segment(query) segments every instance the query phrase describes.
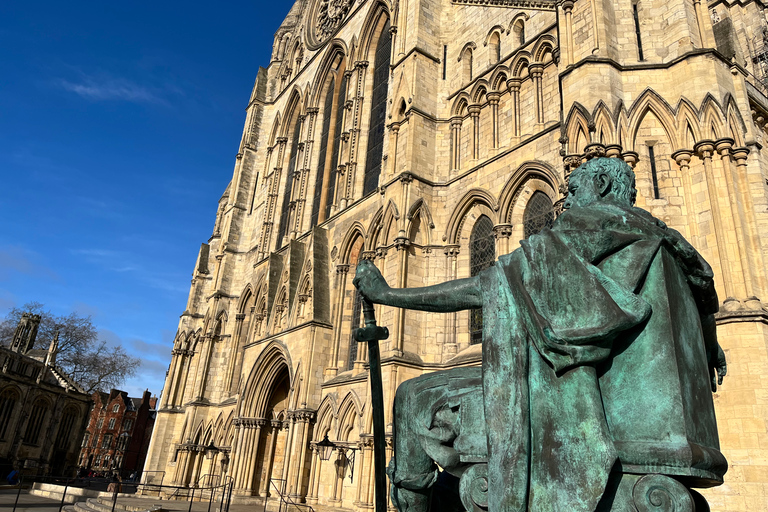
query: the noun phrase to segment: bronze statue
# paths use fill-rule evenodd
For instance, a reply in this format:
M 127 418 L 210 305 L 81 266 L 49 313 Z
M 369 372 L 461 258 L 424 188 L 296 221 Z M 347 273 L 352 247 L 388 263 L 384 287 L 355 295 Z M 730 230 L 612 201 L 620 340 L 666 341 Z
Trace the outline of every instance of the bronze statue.
M 714 315 L 719 308 L 711 268 L 683 236 L 643 210 L 633 206 L 636 194 L 634 173 L 622 160 L 598 157 L 580 166 L 571 175 L 565 209 L 552 226 L 521 242 L 522 246 L 477 276 L 422 288 L 391 289 L 371 261 L 360 262 L 354 282 L 366 299 L 379 304 L 439 313 L 483 307 L 482 368 L 462 368 L 428 374 L 401 384 L 394 403 L 394 455 L 389 468 L 393 502 L 400 512 L 427 512 L 439 468 L 461 478 L 460 491 L 465 508 L 495 512 L 645 510 L 662 497 L 662 510 L 694 510 L 707 504 L 692 488 L 719 485 L 728 466 L 719 445 L 711 392 L 726 373 L 725 357 L 716 340 Z

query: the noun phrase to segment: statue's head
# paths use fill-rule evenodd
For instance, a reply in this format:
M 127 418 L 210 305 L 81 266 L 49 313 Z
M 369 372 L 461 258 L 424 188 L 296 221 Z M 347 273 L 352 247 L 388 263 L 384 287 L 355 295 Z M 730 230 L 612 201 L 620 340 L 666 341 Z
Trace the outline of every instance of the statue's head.
M 635 186 L 635 173 L 622 159 L 601 157 L 592 159 L 580 166 L 572 172 L 569 181 L 568 195 L 563 208 L 580 207 L 587 206 L 598 201 L 608 201 L 628 206 L 634 206 L 637 192 Z

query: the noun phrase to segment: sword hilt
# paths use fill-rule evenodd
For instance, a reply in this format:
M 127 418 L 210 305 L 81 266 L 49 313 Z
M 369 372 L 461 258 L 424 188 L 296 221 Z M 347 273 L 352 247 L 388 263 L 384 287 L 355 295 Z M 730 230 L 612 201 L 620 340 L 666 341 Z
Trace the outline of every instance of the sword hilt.
M 389 337 L 389 330 L 385 327 L 378 327 L 375 316 L 375 309 L 373 303 L 366 298 L 363 298 L 362 307 L 365 327 L 355 329 L 355 339 L 359 342 L 367 342 L 384 340 Z

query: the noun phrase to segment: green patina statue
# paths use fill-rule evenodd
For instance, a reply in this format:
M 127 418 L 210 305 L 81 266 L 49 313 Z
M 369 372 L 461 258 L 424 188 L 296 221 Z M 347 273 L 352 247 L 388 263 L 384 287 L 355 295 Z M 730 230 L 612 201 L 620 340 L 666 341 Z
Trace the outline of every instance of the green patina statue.
M 371 261 L 360 262 L 354 283 L 370 302 L 437 313 L 483 308 L 482 368 L 460 368 L 429 374 L 404 382 L 397 390 L 394 407 L 394 455 L 389 467 L 393 502 L 400 512 L 427 512 L 432 501 L 432 490 L 442 470 L 459 478 L 459 494 L 465 509 L 496 512 L 577 511 L 709 510 L 704 499 L 690 488 L 720 485 L 728 464 L 720 451 L 711 393 L 726 373 L 725 357 L 716 340 L 714 314 L 719 309 L 710 266 L 682 236 L 642 209 L 633 207 L 636 194 L 634 173 L 621 159 L 596 158 L 573 171 L 563 212 L 551 227 L 521 242 L 521 247 L 475 277 L 422 288 L 391 289 Z

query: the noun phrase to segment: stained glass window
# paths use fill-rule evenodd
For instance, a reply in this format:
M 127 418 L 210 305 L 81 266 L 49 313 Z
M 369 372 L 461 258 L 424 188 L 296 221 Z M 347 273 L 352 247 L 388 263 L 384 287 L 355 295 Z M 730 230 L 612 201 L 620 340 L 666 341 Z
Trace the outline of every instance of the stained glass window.
M 366 195 L 376 189 L 381 169 L 385 129 L 386 105 L 390 67 L 391 38 L 390 31 L 390 24 L 388 19 L 380 33 L 375 55 L 373 79 L 373 88 L 365 170 L 364 177 L 363 195 Z
M 288 234 L 290 206 L 292 187 L 294 179 L 293 175 L 296 169 L 296 165 L 299 141 L 300 133 L 300 123 L 297 117 L 293 130 L 293 140 L 292 140 L 290 157 L 288 169 L 285 175 L 285 182 L 284 195 L 279 224 L 278 236 L 276 242 L 276 250 L 282 247 L 283 238 Z
M 532 235 L 536 234 L 546 227 L 551 228 L 555 219 L 553 203 L 549 197 L 544 193 L 536 190 L 530 199 L 526 207 L 523 218 L 524 230 L 524 236 L 527 238 Z
M 12 413 L 18 400 L 18 395 L 11 389 L 4 391 L 0 398 L 0 439 L 4 439 L 11 420 Z
M 475 276 L 492 265 L 495 259 L 495 239 L 493 231 L 493 223 L 487 216 L 483 215 L 478 219 L 473 228 L 470 237 L 470 272 L 471 276 Z M 470 310 L 470 344 L 476 344 L 481 343 L 482 339 L 483 319 L 482 308 L 478 308 Z

